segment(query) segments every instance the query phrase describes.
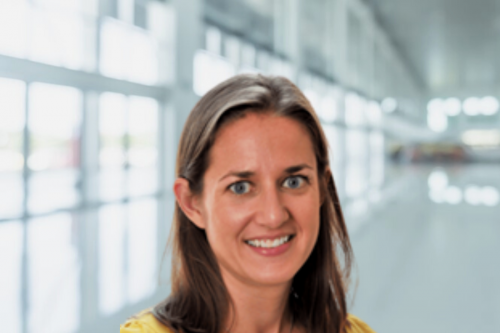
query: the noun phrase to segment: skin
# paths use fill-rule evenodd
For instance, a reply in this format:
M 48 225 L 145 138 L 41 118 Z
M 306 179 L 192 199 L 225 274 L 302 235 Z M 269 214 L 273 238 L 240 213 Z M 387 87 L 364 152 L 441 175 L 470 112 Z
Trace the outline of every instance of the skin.
M 292 279 L 310 255 L 318 237 L 319 228 L 321 199 L 318 180 L 316 160 L 310 136 L 305 128 L 295 120 L 270 114 L 248 113 L 242 118 L 225 125 L 219 131 L 210 153 L 210 164 L 204 176 L 204 187 L 201 196 L 191 194 L 187 180 L 180 178 L 174 183 L 174 191 L 180 207 L 192 222 L 205 230 L 211 247 L 218 261 L 224 281 L 235 306 L 235 313 L 231 313 L 227 326 L 231 326 L 231 333 L 244 332 L 274 333 L 290 331 L 290 321 L 285 311 Z M 254 239 L 273 239 L 277 236 L 293 235 L 285 252 L 275 256 L 265 256 L 255 251 L 246 241 Z M 288 169 L 295 166 L 303 166 L 291 174 Z M 301 327 L 294 327 L 294 332 L 302 332 Z M 251 171 L 244 176 L 241 171 Z

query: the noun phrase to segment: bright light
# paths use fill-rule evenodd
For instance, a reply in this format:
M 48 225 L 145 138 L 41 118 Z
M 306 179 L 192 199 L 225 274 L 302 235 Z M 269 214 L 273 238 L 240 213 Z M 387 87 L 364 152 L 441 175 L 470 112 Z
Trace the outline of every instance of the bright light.
M 367 111 L 367 116 L 369 120 L 372 125 L 380 125 L 381 123 L 382 117 L 381 108 L 378 102 L 374 101 L 370 101 L 368 104 Z
M 431 200 L 435 203 L 439 203 L 437 204 L 443 203 L 444 199 L 444 192 L 436 190 L 430 190 L 429 192 L 429 196 Z
M 388 97 L 383 100 L 381 104 L 382 110 L 387 113 L 391 113 L 394 112 L 397 108 L 397 101 L 393 98 Z
M 445 194 L 445 198 L 446 202 L 450 204 L 455 205 L 459 204 L 462 200 L 463 194 L 462 196 L 462 192 L 458 187 L 454 186 L 451 186 L 446 189 Z
M 477 186 L 472 185 L 467 187 L 464 194 L 465 200 L 468 204 L 476 206 L 477 205 L 481 204 L 481 189 Z
M 469 116 L 475 116 L 479 114 L 481 109 L 481 103 L 479 99 L 475 97 L 471 97 L 466 99 L 463 103 L 463 109 L 465 114 Z
M 461 105 L 460 101 L 456 98 L 449 98 L 444 101 L 443 106 L 444 112 L 449 116 L 456 116 L 460 113 L 461 109 Z
M 488 116 L 494 115 L 498 112 L 499 108 L 499 104 L 498 100 L 494 97 L 490 96 L 489 96 L 482 98 L 480 101 L 480 109 L 482 114 Z
M 436 98 L 431 100 L 430 100 L 427 105 L 427 108 L 428 112 L 442 112 L 443 108 L 443 100 L 438 98 Z
M 500 131 L 494 130 L 467 130 L 462 135 L 462 141 L 466 144 L 470 146 L 476 146 L 491 147 L 500 146 Z
M 428 186 L 433 190 L 444 190 L 448 185 L 448 177 L 446 173 L 440 170 L 435 170 L 429 175 L 428 180 Z
M 428 125 L 431 130 L 435 132 L 444 132 L 448 127 L 448 120 L 447 116 L 443 112 L 436 110 L 431 110 L 428 112 L 427 121 Z
M 500 202 L 500 195 L 497 189 L 493 187 L 489 186 L 488 186 L 481 188 L 481 199 L 484 205 L 492 207 L 493 206 L 497 206 Z

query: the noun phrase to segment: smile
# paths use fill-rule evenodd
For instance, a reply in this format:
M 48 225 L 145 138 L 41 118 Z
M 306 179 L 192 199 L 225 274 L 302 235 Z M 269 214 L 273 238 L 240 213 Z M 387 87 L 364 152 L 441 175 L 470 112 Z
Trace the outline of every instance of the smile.
M 279 238 L 271 239 L 263 239 L 259 240 L 259 239 L 254 240 L 250 240 L 244 241 L 248 244 L 254 247 L 265 248 L 274 248 L 282 245 L 290 241 L 293 237 L 293 235 L 287 235 L 289 236 L 284 236 Z

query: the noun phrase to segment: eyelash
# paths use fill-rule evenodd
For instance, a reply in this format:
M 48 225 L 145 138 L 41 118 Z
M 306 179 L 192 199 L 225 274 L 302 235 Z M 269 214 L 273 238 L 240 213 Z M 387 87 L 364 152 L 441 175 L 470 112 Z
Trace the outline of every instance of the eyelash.
M 305 182 L 309 184 L 310 182 L 308 177 L 304 175 L 294 175 L 287 177 L 283 182 L 283 183 L 289 179 L 290 178 L 300 178 L 304 180 Z M 242 183 L 251 183 L 248 181 L 238 181 L 229 185 L 227 189 L 230 190 L 231 190 L 231 187 L 237 184 Z M 232 191 L 235 195 L 242 195 L 244 194 L 239 194 L 235 193 Z

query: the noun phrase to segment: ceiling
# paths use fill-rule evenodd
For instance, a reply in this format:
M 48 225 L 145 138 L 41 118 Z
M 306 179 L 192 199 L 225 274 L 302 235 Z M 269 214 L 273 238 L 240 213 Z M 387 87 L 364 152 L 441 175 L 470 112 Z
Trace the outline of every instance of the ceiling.
M 373 8 L 380 23 L 384 28 L 401 54 L 415 74 L 428 90 L 429 95 L 445 97 L 450 96 L 464 97 L 473 95 L 500 94 L 500 0 L 366 0 Z

